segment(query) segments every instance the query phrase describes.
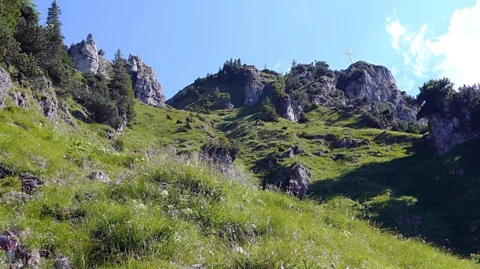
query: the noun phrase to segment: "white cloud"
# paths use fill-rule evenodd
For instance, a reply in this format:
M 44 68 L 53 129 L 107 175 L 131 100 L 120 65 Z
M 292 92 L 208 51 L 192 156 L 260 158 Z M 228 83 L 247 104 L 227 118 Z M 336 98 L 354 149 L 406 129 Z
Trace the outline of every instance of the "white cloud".
M 398 20 L 393 21 L 389 16 L 387 19 L 387 25 L 386 29 L 389 34 L 391 35 L 392 43 L 393 48 L 397 50 L 400 49 L 399 44 L 401 38 L 406 32 L 406 28 L 402 25 L 400 24 Z
M 408 78 L 407 74 L 404 74 L 404 75 L 400 81 L 398 82 L 398 86 L 401 91 L 406 91 L 406 92 L 411 94 L 411 92 L 414 88 L 415 82 L 412 80 Z
M 457 10 L 453 13 L 447 33 L 439 37 L 437 41 L 432 44 L 431 48 L 436 55 L 443 56 L 436 68 L 440 73 L 441 76 L 449 77 L 452 81 L 458 85 L 480 83 L 480 72 L 477 65 L 480 61 L 480 51 L 477 50 L 480 48 L 480 0 L 478 0 L 475 6 Z
M 423 25 L 417 32 L 410 32 L 397 20 L 391 18 L 387 18 L 387 32 L 391 35 L 392 46 L 395 50 L 401 53 L 404 59 L 404 63 L 417 77 L 426 78 L 429 72 L 433 72 L 440 77 L 444 76 L 449 78 L 457 85 L 480 83 L 480 72 L 477 67 L 480 60 L 480 51 L 476 51 L 480 46 L 480 0 L 477 0 L 476 5 L 454 11 L 450 20 L 450 24 L 447 32 L 440 35 L 435 35 L 427 25 Z M 407 78 L 402 79 L 407 87 L 410 82 Z

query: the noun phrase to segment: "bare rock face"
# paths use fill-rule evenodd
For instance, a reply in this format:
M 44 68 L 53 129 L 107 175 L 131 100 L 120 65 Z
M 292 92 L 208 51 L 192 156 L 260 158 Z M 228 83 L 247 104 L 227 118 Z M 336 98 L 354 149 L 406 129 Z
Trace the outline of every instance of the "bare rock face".
M 111 181 L 109 177 L 102 171 L 94 171 L 89 177 L 90 179 L 94 181 L 98 181 L 104 183 L 109 183 Z
M 311 179 L 311 174 L 303 163 L 295 162 L 292 166 L 281 169 L 278 173 L 276 177 L 275 184 L 285 191 L 295 196 L 301 197 L 306 195 Z
M 29 195 L 32 195 L 36 189 L 45 184 L 45 181 L 41 178 L 31 174 L 27 173 L 22 173 L 21 175 L 22 189 L 23 192 Z
M 289 97 L 285 99 L 283 103 L 283 107 L 280 109 L 285 112 L 283 112 L 282 117 L 289 120 L 293 122 L 297 122 L 300 120 L 300 116 L 303 110 L 302 106 L 300 104 L 300 100 L 290 97 Z
M 98 73 L 100 66 L 100 61 L 96 44 L 91 34 L 89 34 L 86 41 L 84 40 L 78 44 L 74 44 L 70 47 L 69 52 L 75 65 L 75 68 L 83 73 L 91 72 Z
M 231 150 L 231 149 L 221 146 L 215 146 L 207 144 L 201 148 L 201 153 L 200 151 L 201 156 L 209 162 L 216 164 L 226 165 L 227 166 L 233 164 L 233 163 L 236 159 L 236 153 Z
M 98 52 L 96 43 L 93 38 L 92 34 L 89 34 L 86 41 L 84 40 L 76 44 L 72 44 L 69 50 L 69 53 L 74 63 L 75 68 L 83 73 L 92 72 L 96 74 L 101 74 L 108 78 L 110 71 L 112 63 L 100 56 Z
M 133 84 L 133 88 L 136 96 L 141 102 L 147 105 L 155 107 L 165 107 L 165 96 L 163 95 L 162 88 L 161 84 L 157 81 L 157 77 L 155 72 L 152 67 L 145 65 L 139 56 L 130 55 L 128 60 L 128 64 L 127 71 L 131 76 Z
M 247 82 L 245 88 L 245 99 L 244 104 L 249 106 L 254 104 L 259 100 L 260 96 L 264 94 L 265 85 L 262 83 L 260 73 L 259 71 L 255 69 L 256 70 L 249 70 L 247 76 Z
M 429 129 L 430 139 L 434 146 L 438 155 L 443 155 L 448 151 L 455 146 L 470 140 L 475 139 L 478 135 L 477 133 L 467 129 L 460 128 L 461 122 L 458 118 L 448 115 L 442 116 L 438 114 L 432 114 L 428 119 L 428 123 Z
M 352 100 L 359 98 L 367 97 L 373 102 L 388 104 L 397 117 L 402 120 L 409 122 L 416 121 L 416 109 L 408 105 L 406 101 L 407 94 L 399 91 L 396 85 L 396 81 L 391 73 L 386 67 L 362 62 L 357 62 L 349 67 L 345 72 L 346 74 L 337 84 L 337 88 L 342 88 L 348 98 Z
M 5 99 L 8 94 L 8 91 L 13 87 L 11 79 L 9 74 L 0 67 L 0 109 L 2 109 L 5 104 Z
M 46 117 L 52 121 L 55 122 L 58 116 L 58 102 L 56 98 L 56 95 L 53 89 L 50 81 L 46 77 L 42 77 L 37 79 L 34 83 L 35 91 L 36 92 L 35 97 L 36 100 L 45 117 Z

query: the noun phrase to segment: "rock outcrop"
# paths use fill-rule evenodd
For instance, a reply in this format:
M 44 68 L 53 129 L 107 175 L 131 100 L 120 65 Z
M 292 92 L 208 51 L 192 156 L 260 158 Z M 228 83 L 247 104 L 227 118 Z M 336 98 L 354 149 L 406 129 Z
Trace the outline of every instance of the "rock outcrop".
M 263 94 L 264 93 L 265 85 L 262 83 L 260 73 L 257 69 L 251 70 L 253 69 L 249 69 L 247 75 L 247 82 L 245 86 L 245 99 L 244 104 L 248 106 L 255 104 Z
M 58 116 L 58 102 L 50 80 L 45 77 L 41 77 L 36 80 L 33 84 L 35 88 L 35 93 L 34 97 L 36 100 L 45 117 L 46 117 L 52 121 L 55 122 Z
M 139 56 L 130 55 L 128 61 L 127 71 L 131 76 L 133 84 L 133 88 L 136 96 L 141 102 L 147 105 L 155 107 L 165 107 L 165 96 L 163 95 L 162 88 L 161 84 L 157 81 L 157 77 L 155 72 L 152 67 L 145 65 Z
M 110 178 L 102 171 L 94 171 L 89 177 L 91 180 L 100 182 L 104 183 L 108 183 L 111 182 Z
M 144 104 L 155 107 L 165 107 L 165 97 L 163 94 L 161 85 L 157 80 L 155 70 L 143 63 L 139 56 L 129 55 L 127 70 L 131 77 L 135 96 Z M 109 78 L 111 71 L 112 63 L 99 54 L 96 43 L 90 33 L 86 40 L 76 44 L 72 44 L 69 50 L 69 53 L 75 65 L 75 68 L 83 73 L 90 72 L 97 74 L 101 74 L 108 78 Z
M 306 195 L 308 190 L 309 185 L 311 180 L 311 174 L 303 163 L 296 162 L 289 167 L 283 168 L 276 174 L 275 179 L 275 185 L 280 187 L 283 190 L 295 196 L 301 197 Z
M 74 63 L 76 69 L 83 73 L 90 72 L 96 73 L 94 74 L 100 73 L 108 77 L 109 64 L 110 64 L 107 60 L 103 59 L 98 53 L 97 46 L 91 34 L 89 34 L 86 41 L 84 40 L 76 44 L 72 44 L 69 50 L 69 53 Z
M 8 94 L 8 92 L 12 87 L 13 86 L 12 83 L 10 76 L 7 72 L 0 67 L 0 109 L 2 109 L 5 104 L 5 99 Z
M 283 104 L 280 110 L 283 111 L 282 116 L 284 118 L 289 120 L 293 122 L 297 122 L 300 120 L 301 114 L 303 110 L 302 106 L 300 105 L 300 101 L 301 100 L 290 97 L 286 97 L 288 98 L 284 99 Z
M 201 149 L 200 155 L 208 162 L 215 164 L 219 164 L 228 166 L 229 165 L 233 164 L 233 163 L 236 159 L 236 153 L 232 150 L 229 148 L 221 146 L 216 145 L 206 144 Z
M 375 65 L 364 62 L 357 62 L 349 67 L 347 70 L 335 73 L 338 77 L 337 88 L 343 90 L 348 99 L 353 100 L 360 98 L 367 97 L 370 101 L 375 102 L 383 103 L 388 105 L 399 119 L 409 122 L 416 121 L 416 116 L 417 110 L 406 102 L 407 94 L 398 90 L 395 79 L 389 70 L 383 66 Z
M 428 122 L 430 139 L 438 155 L 443 155 L 448 151 L 455 146 L 468 141 L 474 139 L 478 136 L 478 133 L 473 131 L 466 128 L 461 127 L 462 123 L 459 119 L 449 114 L 444 115 L 434 114 L 428 117 Z
M 33 194 L 36 189 L 45 184 L 45 181 L 41 178 L 31 174 L 27 173 L 22 173 L 21 175 L 22 191 L 27 194 L 29 195 Z

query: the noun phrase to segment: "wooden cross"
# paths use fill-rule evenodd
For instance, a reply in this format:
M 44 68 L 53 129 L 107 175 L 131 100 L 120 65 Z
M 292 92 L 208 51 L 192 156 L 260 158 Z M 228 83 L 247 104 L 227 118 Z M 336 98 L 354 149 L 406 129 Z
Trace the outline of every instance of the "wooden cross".
M 349 55 L 352 65 L 354 63 L 353 60 L 352 56 L 355 56 L 351 53 L 349 52 L 351 51 L 347 50 L 346 54 Z

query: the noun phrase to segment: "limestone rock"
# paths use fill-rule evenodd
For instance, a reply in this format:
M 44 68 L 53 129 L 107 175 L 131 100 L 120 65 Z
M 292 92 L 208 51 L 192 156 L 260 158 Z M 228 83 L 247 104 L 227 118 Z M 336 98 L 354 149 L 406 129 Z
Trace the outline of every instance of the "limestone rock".
M 105 183 L 109 183 L 111 181 L 109 177 L 102 171 L 93 171 L 89 178 L 92 180 L 101 182 Z
M 69 53 L 74 63 L 76 69 L 84 73 L 91 72 L 98 73 L 100 66 L 100 61 L 99 57 L 96 43 L 93 39 L 92 35 L 89 34 L 86 41 L 84 40 L 81 42 L 76 44 L 72 44 L 69 50 Z
M 139 56 L 130 55 L 128 61 L 127 71 L 131 76 L 133 84 L 133 88 L 136 96 L 141 102 L 147 105 L 155 107 L 165 107 L 165 96 L 163 95 L 162 88 L 161 84 L 157 81 L 157 77 L 155 72 L 152 67 L 145 65 Z
M 311 179 L 311 174 L 303 163 L 295 162 L 292 166 L 285 168 L 281 169 L 277 174 L 275 178 L 276 182 L 274 183 L 288 193 L 292 194 L 292 195 L 301 197 L 306 195 Z
M 71 269 L 73 268 L 71 262 L 69 261 L 71 260 L 66 257 L 59 257 L 61 258 L 57 258 L 57 259 L 53 266 L 54 266 L 55 269 Z
M 344 137 L 337 145 L 338 148 L 355 148 L 363 146 L 368 146 L 371 144 L 370 140 L 366 139 L 357 139 Z
M 265 85 L 264 85 L 261 80 L 260 73 L 257 69 L 251 70 L 249 68 L 247 75 L 247 82 L 245 88 L 245 99 L 244 104 L 249 106 L 254 104 L 259 100 L 260 96 L 264 94 Z
M 448 151 L 455 146 L 465 142 L 474 139 L 479 135 L 477 133 L 467 129 L 460 128 L 461 122 L 459 119 L 448 114 L 443 116 L 438 114 L 434 114 L 428 118 L 428 122 L 430 138 L 432 143 L 435 148 L 438 155 L 443 155 Z
M 281 109 L 282 112 L 283 110 L 282 117 L 289 120 L 293 122 L 297 122 L 300 120 L 301 114 L 303 110 L 302 106 L 300 104 L 300 100 L 292 97 L 286 97 L 283 102 Z
M 378 102 L 388 104 L 397 117 L 402 120 L 409 122 L 416 121 L 416 109 L 407 104 L 406 100 L 407 96 L 404 92 L 400 92 L 396 86 L 396 82 L 391 72 L 384 66 L 375 65 L 364 62 L 357 62 L 349 67 L 345 72 L 346 75 L 340 75 L 338 80 L 337 87 L 342 89 L 350 100 L 354 100 L 358 98 L 368 97 L 373 102 Z
M 56 98 L 56 95 L 53 89 L 50 81 L 46 77 L 42 77 L 34 81 L 33 86 L 36 94 L 34 95 L 40 108 L 43 112 L 44 116 L 55 122 L 57 118 L 58 114 L 58 102 Z
M 22 189 L 23 192 L 30 195 L 34 193 L 35 189 L 36 189 L 40 186 L 45 184 L 45 181 L 41 178 L 31 174 L 27 173 L 22 173 L 21 175 Z
M 74 64 L 75 68 L 83 73 L 92 72 L 96 74 L 101 74 L 108 78 L 111 68 L 112 63 L 99 55 L 97 48 L 96 42 L 94 41 L 93 36 L 89 34 L 86 41 L 82 40 L 80 43 L 72 44 L 69 50 L 69 54 L 71 57 Z
M 204 145 L 201 149 L 201 154 L 206 160 L 211 162 L 215 164 L 230 165 L 236 160 L 236 155 L 234 151 L 228 148 L 220 146 L 212 145 L 206 144 L 208 145 Z
M 77 126 L 72 116 L 66 103 L 60 101 L 58 107 L 60 112 L 59 114 L 61 119 L 63 119 L 66 123 L 75 128 L 77 128 Z
M 0 109 L 2 109 L 5 103 L 5 99 L 8 94 L 8 91 L 13 87 L 11 79 L 9 74 L 4 70 L 0 66 Z
M 14 105 L 20 107 L 25 108 L 29 108 L 27 97 L 24 92 L 20 91 L 16 92 L 12 92 L 10 93 L 10 97 L 12 100 Z

